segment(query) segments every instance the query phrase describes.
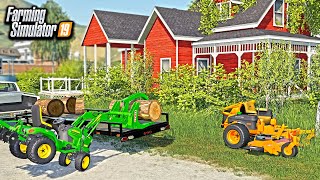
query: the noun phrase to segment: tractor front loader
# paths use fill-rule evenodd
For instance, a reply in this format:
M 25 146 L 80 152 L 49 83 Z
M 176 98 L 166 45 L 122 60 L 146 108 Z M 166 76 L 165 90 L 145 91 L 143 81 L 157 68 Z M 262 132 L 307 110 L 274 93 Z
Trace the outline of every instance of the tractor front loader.
M 226 145 L 231 148 L 235 149 L 242 148 L 252 151 L 254 150 L 269 153 L 275 155 L 281 154 L 284 157 L 295 157 L 298 153 L 298 146 L 300 145 L 301 135 L 305 134 L 307 135 L 306 140 L 309 142 L 316 135 L 314 130 L 288 129 L 288 127 L 284 125 L 277 125 L 277 120 L 273 116 L 271 110 L 263 109 L 255 109 L 255 101 L 249 101 L 247 102 L 241 102 L 227 107 L 222 111 L 223 117 L 221 127 L 224 128 L 223 138 Z
M 53 126 L 58 126 L 58 137 L 54 131 L 38 127 L 32 127 L 26 131 L 28 137 L 26 142 L 27 148 L 27 156 L 32 162 L 40 164 L 45 164 L 50 162 L 54 158 L 56 151 L 60 151 L 59 162 L 60 166 L 66 166 L 70 165 L 71 161 L 75 160 L 75 168 L 80 171 L 84 171 L 89 167 L 90 161 L 90 150 L 89 148 L 92 142 L 94 133 L 103 132 L 103 129 L 97 129 L 99 124 L 107 124 L 108 126 L 107 131 L 104 133 L 111 136 L 114 135 L 121 138 L 121 141 L 125 141 L 141 135 L 146 135 L 171 128 L 169 127 L 168 120 L 168 113 L 161 113 L 161 110 L 156 108 L 155 110 L 166 116 L 168 122 L 160 123 L 138 119 L 141 108 L 139 100 L 148 100 L 148 97 L 144 94 L 138 93 L 130 96 L 120 101 L 116 101 L 110 110 L 89 110 L 79 117 L 70 125 L 64 124 L 63 120 L 57 120 L 53 121 Z

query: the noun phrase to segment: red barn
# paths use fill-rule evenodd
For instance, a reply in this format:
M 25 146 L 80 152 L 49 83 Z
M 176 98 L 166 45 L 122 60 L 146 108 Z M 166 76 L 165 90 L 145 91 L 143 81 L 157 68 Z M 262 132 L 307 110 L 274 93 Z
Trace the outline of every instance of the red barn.
M 299 69 L 301 59 L 307 60 L 310 67 L 311 57 L 315 52 L 315 48 L 320 43 L 320 39 L 312 36 L 308 30 L 302 31 L 298 34 L 291 34 L 286 27 L 288 16 L 286 12 L 289 7 L 285 0 L 257 0 L 256 4 L 245 11 L 232 15 L 231 8 L 236 4 L 242 3 L 240 1 L 232 0 L 216 0 L 218 8 L 227 7 L 230 11 L 221 15 L 226 21 L 220 24 L 213 30 L 214 34 L 205 36 L 199 32 L 201 14 L 199 13 L 169 8 L 155 7 L 152 13 L 149 17 L 136 15 L 103 11 L 94 11 L 91 21 L 89 25 L 82 44 L 84 46 L 101 46 L 106 47 L 106 63 L 110 66 L 110 47 L 124 48 L 122 62 L 125 68 L 128 52 L 134 49 L 139 49 L 142 53 L 144 48 L 153 55 L 154 67 L 154 76 L 158 77 L 159 73 L 175 68 L 180 65 L 189 64 L 194 66 L 199 71 L 213 65 L 223 64 L 228 73 L 241 66 L 242 59 L 250 62 L 254 62 L 254 57 L 258 51 L 258 47 L 261 43 L 272 42 L 279 42 L 284 41 L 289 43 L 288 50 L 297 54 L 297 59 L 296 64 Z

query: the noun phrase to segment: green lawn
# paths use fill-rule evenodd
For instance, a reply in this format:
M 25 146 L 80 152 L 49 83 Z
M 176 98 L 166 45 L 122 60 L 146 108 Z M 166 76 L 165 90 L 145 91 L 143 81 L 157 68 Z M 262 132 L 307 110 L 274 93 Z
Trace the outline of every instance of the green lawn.
M 235 172 L 240 171 L 248 172 L 246 174 L 260 175 L 264 177 L 270 177 L 274 179 L 318 179 L 320 176 L 320 143 L 313 140 L 311 145 L 307 146 L 303 149 L 299 148 L 299 153 L 297 157 L 292 159 L 288 159 L 281 157 L 256 152 L 250 153 L 244 150 L 235 150 L 227 148 L 223 142 L 222 135 L 223 131 L 219 126 L 221 122 L 222 115 L 218 112 L 208 111 L 210 110 L 195 113 L 193 112 L 180 112 L 176 111 L 171 108 L 165 108 L 170 110 L 170 118 L 171 130 L 153 135 L 137 139 L 132 142 L 135 144 L 139 144 L 145 148 L 154 150 L 161 154 L 172 155 L 181 155 L 183 157 L 205 161 L 210 164 L 218 165 L 223 170 L 232 168 Z M 281 122 L 286 122 L 291 128 L 313 128 L 315 119 L 316 109 L 311 107 L 306 103 L 296 102 L 279 109 L 276 115 L 277 119 Z

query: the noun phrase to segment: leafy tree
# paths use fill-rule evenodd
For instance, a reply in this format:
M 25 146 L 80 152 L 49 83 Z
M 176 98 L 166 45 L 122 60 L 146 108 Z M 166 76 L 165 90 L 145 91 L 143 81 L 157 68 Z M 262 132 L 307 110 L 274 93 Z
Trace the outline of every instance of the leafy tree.
M 318 46 L 317 49 L 317 54 L 312 57 L 311 69 L 311 73 L 309 77 L 309 82 L 311 89 L 309 92 L 309 99 L 312 105 L 316 106 L 320 100 L 320 70 L 319 72 L 320 66 L 320 46 Z
M 212 34 L 214 32 L 211 30 L 217 26 L 219 21 L 220 21 L 220 12 L 215 4 L 215 3 L 212 2 L 212 0 L 194 0 L 189 7 L 189 9 L 190 11 L 199 12 L 202 14 L 200 22 L 200 26 L 199 29 L 203 34 L 208 35 Z
M 289 4 L 288 13 L 289 19 L 288 23 L 288 27 L 292 33 L 296 33 L 300 31 L 300 30 L 304 30 L 308 29 L 314 34 L 319 34 L 320 32 L 320 13 L 319 15 L 320 7 L 320 1 L 318 0 L 286 0 Z
M 241 69 L 237 69 L 240 76 L 241 91 L 244 96 L 249 96 L 251 93 L 251 98 L 265 97 L 266 105 L 268 108 L 269 103 L 272 99 L 276 100 L 280 99 L 283 105 L 286 97 L 288 97 L 288 90 L 295 87 L 295 85 L 299 84 L 300 79 L 298 74 L 294 67 L 296 58 L 295 54 L 286 50 L 289 45 L 285 43 L 273 43 L 271 44 L 265 43 L 265 45 L 261 47 L 261 51 L 258 56 L 254 63 L 250 64 L 245 62 Z
M 45 40 L 33 41 L 31 47 L 32 50 L 35 55 L 43 60 L 50 60 L 50 59 L 58 62 L 59 65 L 62 60 L 64 60 L 68 58 L 68 57 L 71 44 L 70 44 L 72 39 L 66 40 L 61 40 L 59 41 L 56 39 L 52 40 Z M 48 0 L 45 4 L 42 5 L 42 8 L 46 8 L 48 10 L 47 13 L 47 23 L 52 24 L 57 24 L 62 21 L 68 20 L 69 18 L 68 16 L 57 3 L 52 0 Z

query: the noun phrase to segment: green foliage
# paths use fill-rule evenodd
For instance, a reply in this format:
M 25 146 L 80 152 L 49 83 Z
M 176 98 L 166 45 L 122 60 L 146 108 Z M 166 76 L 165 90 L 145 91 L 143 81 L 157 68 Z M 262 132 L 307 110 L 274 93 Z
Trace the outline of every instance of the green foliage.
M 311 88 L 309 92 L 309 99 L 312 105 L 316 106 L 320 100 L 320 70 L 319 72 L 320 66 L 320 46 L 318 46 L 317 49 L 317 54 L 312 57 L 311 70 L 309 81 L 310 87 Z
M 246 10 L 255 5 L 256 5 L 256 0 L 241 0 L 242 3 L 241 6 L 244 10 Z
M 215 3 L 212 2 L 212 0 L 201 0 L 196 3 L 196 4 L 191 6 L 192 10 L 196 10 L 202 14 L 200 22 L 199 32 L 200 30 L 203 34 L 208 35 L 212 34 L 213 32 L 212 30 L 217 26 L 219 21 L 220 21 L 220 12 L 215 4 Z
M 301 30 L 309 30 L 314 34 L 319 34 L 320 32 L 320 14 L 318 13 L 320 10 L 320 1 L 316 0 L 287 0 L 287 1 L 290 5 L 288 9 L 288 17 L 289 15 L 288 27 L 292 33 L 297 33 Z
M 140 53 L 135 53 L 134 58 L 130 59 L 126 66 L 125 71 L 121 65 L 114 66 L 108 69 L 106 67 L 102 67 L 97 70 L 96 74 L 92 68 L 85 80 L 86 86 L 85 91 L 85 98 L 89 105 L 89 106 L 94 107 L 107 108 L 107 104 L 113 99 L 122 99 L 134 93 L 139 92 L 143 92 L 148 94 L 152 94 L 153 77 L 152 79 L 153 69 L 153 64 L 152 57 L 146 52 L 145 59 Z M 130 57 L 130 55 L 127 56 Z
M 48 75 L 41 70 L 43 69 L 38 68 L 34 68 L 30 70 L 19 74 L 17 76 L 18 86 L 19 86 L 21 91 L 31 93 L 37 94 L 39 92 L 40 88 L 40 77 L 45 77 Z
M 237 80 L 232 73 L 227 75 L 224 70 L 222 65 L 215 67 L 216 71 L 211 73 L 209 72 L 212 70 L 204 71 L 200 72 L 197 76 L 194 74 L 196 70 L 190 66 L 186 65 L 184 66 L 180 66 L 176 69 L 162 75 L 159 81 L 160 85 L 156 92 L 158 99 L 162 104 L 173 105 L 182 110 L 197 110 L 213 106 L 216 107 L 222 107 L 229 103 L 233 103 L 239 100 L 239 89 Z
M 74 60 L 67 60 L 63 62 L 62 62 L 57 69 L 54 76 L 56 77 L 65 78 L 63 77 L 75 78 L 79 78 L 83 77 L 84 71 L 83 67 L 83 63 L 82 61 Z
M 70 48 L 72 39 L 66 40 L 57 40 L 56 38 L 53 40 L 45 40 L 33 41 L 31 45 L 32 52 L 38 57 L 42 59 L 43 60 L 50 60 L 52 59 L 56 61 L 60 64 L 60 61 L 68 58 Z M 47 20 L 48 24 L 58 24 L 59 22 L 68 20 L 69 18 L 67 15 L 57 3 L 52 0 L 48 0 L 45 4 L 42 5 L 42 8 L 44 8 L 48 9 Z
M 265 97 L 267 107 L 271 99 L 279 99 L 280 97 L 282 104 L 289 94 L 288 90 L 294 88 L 298 84 L 303 84 L 300 76 L 297 73 L 294 68 L 296 58 L 293 52 L 287 52 L 286 48 L 290 45 L 283 43 L 273 43 L 271 44 L 265 43 L 260 52 L 258 56 L 259 60 L 256 59 L 254 64 L 244 63 L 241 69 L 238 69 L 238 73 L 240 74 L 240 82 L 242 90 L 242 94 L 246 96 L 251 95 L 252 98 Z

